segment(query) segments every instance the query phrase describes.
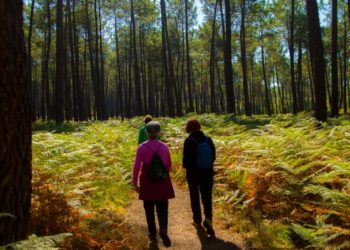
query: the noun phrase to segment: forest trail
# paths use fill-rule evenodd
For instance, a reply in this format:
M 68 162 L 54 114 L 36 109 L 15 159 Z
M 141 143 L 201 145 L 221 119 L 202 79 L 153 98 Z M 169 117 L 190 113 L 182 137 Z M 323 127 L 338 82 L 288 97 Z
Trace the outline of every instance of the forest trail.
M 185 189 L 174 184 L 176 198 L 169 201 L 169 221 L 168 232 L 169 236 L 172 241 L 172 246 L 169 248 L 165 248 L 161 240 L 158 235 L 158 246 L 147 247 L 147 243 L 142 249 L 167 249 L 190 250 L 196 250 L 200 249 L 205 250 L 233 250 L 244 249 L 243 244 L 244 246 L 243 240 L 237 235 L 227 232 L 224 227 L 224 223 L 216 218 L 214 208 L 214 228 L 216 232 L 216 238 L 214 239 L 207 237 L 204 228 L 197 229 L 191 224 L 192 220 L 192 214 L 190 206 L 189 194 Z M 142 201 L 137 199 L 137 194 L 131 204 L 127 209 L 125 222 L 131 226 L 135 232 L 139 232 L 147 236 L 148 233 L 146 220 Z

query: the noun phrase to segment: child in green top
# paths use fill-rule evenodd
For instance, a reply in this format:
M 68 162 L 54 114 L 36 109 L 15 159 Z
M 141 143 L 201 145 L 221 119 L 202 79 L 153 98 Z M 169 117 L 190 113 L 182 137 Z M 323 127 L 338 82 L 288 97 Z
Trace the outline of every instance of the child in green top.
M 146 132 L 146 128 L 145 128 L 147 123 L 153 120 L 152 116 L 151 115 L 147 115 L 144 117 L 144 121 L 145 125 L 144 125 L 139 129 L 138 144 L 140 144 L 148 140 L 148 138 Z

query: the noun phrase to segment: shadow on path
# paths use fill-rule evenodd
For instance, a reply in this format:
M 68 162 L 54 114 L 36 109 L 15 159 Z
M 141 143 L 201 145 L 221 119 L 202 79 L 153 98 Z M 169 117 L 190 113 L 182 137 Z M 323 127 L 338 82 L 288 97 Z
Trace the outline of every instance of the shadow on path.
M 201 245 L 201 250 L 219 250 L 217 249 L 224 250 L 240 250 L 241 248 L 231 242 L 220 239 L 215 237 L 215 238 L 208 237 L 206 231 L 203 227 L 198 227 L 197 229 L 196 227 L 198 237 L 200 241 Z

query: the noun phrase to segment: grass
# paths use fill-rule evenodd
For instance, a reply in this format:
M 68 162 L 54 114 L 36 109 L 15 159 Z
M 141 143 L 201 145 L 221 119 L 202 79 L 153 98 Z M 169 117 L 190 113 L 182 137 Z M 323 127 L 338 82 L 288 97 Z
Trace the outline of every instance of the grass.
M 203 131 L 212 137 L 217 148 L 217 154 L 214 199 L 217 207 L 227 222 L 227 227 L 245 237 L 248 245 L 254 248 L 281 249 L 291 249 L 308 247 L 318 249 L 349 249 L 350 227 L 350 119 L 346 116 L 330 120 L 326 123 L 318 123 L 307 112 L 297 116 L 287 115 L 278 115 L 271 118 L 266 116 L 240 117 L 209 114 L 182 118 L 158 118 L 162 126 L 161 139 L 169 144 L 171 151 L 174 168 L 172 173 L 175 180 L 185 185 L 184 172 L 181 165 L 182 155 L 182 145 L 186 136 L 184 129 L 187 118 L 196 116 L 202 124 Z M 68 206 L 79 214 L 79 227 L 76 222 L 64 230 L 74 233 L 76 239 L 84 240 L 94 247 L 110 246 L 125 246 L 125 239 L 128 229 L 122 226 L 123 216 L 126 207 L 132 199 L 130 188 L 131 171 L 135 152 L 138 128 L 141 124 L 142 118 L 134 118 L 123 122 L 112 120 L 104 122 L 66 123 L 60 126 L 44 123 L 35 124 L 33 135 L 33 160 L 34 182 L 42 182 L 56 194 L 64 194 Z M 46 176 L 46 182 L 38 176 Z M 108 220 L 109 224 L 100 222 Z

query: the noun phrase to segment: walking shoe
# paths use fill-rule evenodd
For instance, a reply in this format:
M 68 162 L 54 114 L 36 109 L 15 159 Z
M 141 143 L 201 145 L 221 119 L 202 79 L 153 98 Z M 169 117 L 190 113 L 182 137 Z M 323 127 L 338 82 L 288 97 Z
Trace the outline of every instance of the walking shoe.
M 171 241 L 169 237 L 168 236 L 167 232 L 161 231 L 159 234 L 159 235 L 162 240 L 165 247 L 170 247 L 171 245 Z
M 212 225 L 212 221 L 209 219 L 205 219 L 204 223 L 203 221 L 203 226 L 206 230 L 208 235 L 212 237 L 215 237 L 215 232 Z

